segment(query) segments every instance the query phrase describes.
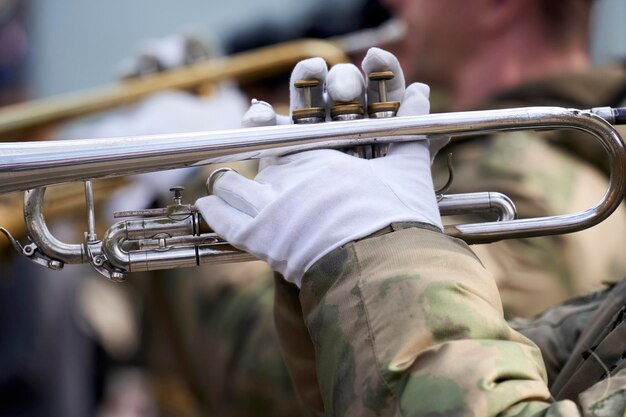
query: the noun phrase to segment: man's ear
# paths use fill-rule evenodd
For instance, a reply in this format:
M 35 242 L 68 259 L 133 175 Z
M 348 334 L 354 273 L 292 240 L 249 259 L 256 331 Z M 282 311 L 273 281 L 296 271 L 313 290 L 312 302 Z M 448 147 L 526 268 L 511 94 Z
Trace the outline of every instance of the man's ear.
M 483 31 L 493 33 L 499 33 L 515 25 L 516 22 L 524 18 L 525 14 L 529 12 L 529 8 L 533 6 L 534 0 L 475 0 L 474 2 L 480 14 L 479 25 Z

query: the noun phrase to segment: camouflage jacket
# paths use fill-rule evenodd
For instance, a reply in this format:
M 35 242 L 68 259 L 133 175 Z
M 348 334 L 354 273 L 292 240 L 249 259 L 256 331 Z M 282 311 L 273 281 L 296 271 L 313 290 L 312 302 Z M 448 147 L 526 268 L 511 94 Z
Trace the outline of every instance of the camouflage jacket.
M 589 208 L 599 200 L 606 190 L 608 182 L 602 171 L 607 158 L 600 146 L 586 134 L 575 133 L 570 130 L 547 132 L 517 132 L 457 141 L 441 152 L 434 168 L 436 178 L 446 178 L 445 157 L 447 148 L 454 156 L 455 179 L 449 192 L 498 191 L 510 196 L 517 205 L 519 217 L 523 218 L 571 213 Z M 603 281 L 616 281 L 626 275 L 626 261 L 622 249 L 626 243 L 626 209 L 622 206 L 607 220 L 591 229 L 571 234 L 540 238 L 511 240 L 472 247 L 478 256 L 495 278 L 499 288 L 507 317 L 532 316 L 549 307 L 570 298 L 599 289 Z M 556 76 L 525 85 L 496 99 L 483 108 L 498 108 L 543 105 L 584 108 L 619 104 L 626 95 L 626 72 L 619 67 L 578 74 Z
M 156 394 L 162 409 L 169 409 L 171 415 L 201 415 L 213 412 L 220 415 L 295 415 L 297 407 L 280 353 L 281 348 L 300 399 L 310 413 L 321 412 L 323 407 L 317 382 L 314 345 L 303 319 L 298 290 L 279 278 L 275 280 L 275 302 L 272 298 L 271 275 L 259 264 L 254 268 L 242 264 L 225 267 L 176 270 L 165 273 L 158 279 L 150 278 L 151 286 L 160 283 L 168 288 L 162 292 L 163 301 L 159 303 L 149 302 L 156 330 L 144 338 L 151 347 L 146 349 Z M 494 248 L 486 253 L 487 270 L 493 268 L 504 297 L 505 310 L 530 314 L 540 307 L 524 312 L 528 300 L 541 299 L 541 305 L 548 305 L 587 289 L 568 285 L 567 270 L 581 268 L 579 276 L 595 268 L 580 248 L 574 251 L 566 270 L 558 269 L 569 246 L 577 248 L 578 240 L 566 240 L 556 237 L 545 240 L 530 239 L 503 244 L 498 250 L 496 245 L 474 246 L 475 251 Z M 477 141 L 453 145 L 454 150 L 463 144 L 471 153 L 455 152 L 457 174 L 456 187 L 464 183 L 462 166 L 476 164 L 497 173 L 507 169 L 507 163 L 481 159 Z M 525 197 L 515 202 L 522 208 L 526 199 L 545 196 L 543 188 L 522 187 L 516 194 L 515 176 L 524 164 L 521 158 L 512 167 L 510 176 L 504 176 L 505 192 L 516 198 L 518 193 Z M 532 158 L 547 149 L 576 166 L 587 166 L 569 151 L 553 145 L 533 134 L 527 141 L 538 144 L 523 151 Z M 568 351 L 556 343 L 541 345 L 545 358 L 567 356 Z M 504 139 L 499 149 L 497 140 L 484 145 L 491 154 L 500 157 L 507 156 L 505 147 L 517 142 Z M 279 348 L 271 318 L 272 304 L 280 341 Z M 564 176 L 584 195 L 586 186 Z M 555 361 L 548 368 L 556 374 L 564 363 Z M 589 168 L 597 184 L 604 181 L 601 175 Z M 606 247 L 604 243 L 591 248 L 593 254 Z M 538 171 L 537 178 L 552 178 L 542 170 Z M 546 204 L 539 202 L 533 212 L 541 212 Z M 535 257 L 524 270 L 525 257 Z M 568 106 L 589 107 L 574 101 Z M 528 273 L 537 274 L 537 279 L 530 281 Z M 204 175 L 196 188 L 203 189 Z M 609 242 L 614 234 L 608 233 L 605 242 Z M 514 155 L 522 145 L 509 151 Z M 354 320 L 360 310 L 355 305 Z M 609 251 L 608 258 L 615 259 L 614 253 Z M 530 177 L 530 168 L 522 174 Z M 601 255 L 601 265 L 608 264 Z M 601 104 L 612 104 L 603 98 Z M 555 179 L 556 188 L 562 177 Z M 478 191 L 471 183 L 470 191 Z M 399 302 L 394 295 L 391 303 Z M 577 335 L 575 327 L 570 334 Z
M 580 297 L 551 308 L 533 320 L 516 320 L 508 324 L 535 342 L 542 352 L 547 371 L 549 386 L 554 397 L 559 399 L 566 398 L 576 400 L 589 416 L 600 417 L 621 416 L 626 410 L 626 278 L 620 282 L 609 286 L 605 290 Z
M 284 310 L 275 311 L 280 336 L 298 334 L 311 336 L 300 340 L 293 337 L 283 347 L 298 390 L 311 415 L 324 413 L 333 416 L 370 416 L 401 415 L 424 416 L 562 416 L 580 416 L 577 406 L 569 400 L 554 402 L 546 384 L 546 375 L 539 349 L 528 339 L 510 328 L 504 319 L 498 291 L 492 278 L 472 251 L 462 242 L 417 224 L 397 224 L 374 236 L 341 247 L 318 261 L 305 276 L 300 293 L 283 283 L 277 289 L 277 296 L 295 306 L 294 295 L 298 294 L 303 320 L 299 322 Z M 310 382 L 316 379 L 319 387 L 318 397 L 314 395 Z M 299 390 L 308 386 L 308 392 Z

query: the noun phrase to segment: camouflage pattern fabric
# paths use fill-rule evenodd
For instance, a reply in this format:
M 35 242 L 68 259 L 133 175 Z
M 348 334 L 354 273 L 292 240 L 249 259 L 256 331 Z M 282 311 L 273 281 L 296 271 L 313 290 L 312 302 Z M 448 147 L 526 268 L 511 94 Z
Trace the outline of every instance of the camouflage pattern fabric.
M 305 323 L 302 310 L 311 309 L 312 297 L 312 280 L 300 291 L 277 276 L 272 294 L 272 278 L 265 265 L 258 263 L 256 269 L 240 264 L 223 269 L 201 268 L 166 272 L 161 279 L 168 284 L 164 295 L 170 307 L 164 314 L 173 317 L 172 343 L 162 336 L 163 318 L 154 317 L 155 334 L 149 338 L 146 359 L 152 370 L 154 385 L 163 415 L 205 415 L 216 413 L 230 415 L 323 415 L 323 403 L 318 386 L 318 377 L 325 394 L 324 400 L 347 404 L 344 398 L 364 394 L 339 383 L 332 395 L 327 392 L 335 381 L 329 376 L 335 368 L 349 366 L 315 359 L 319 343 L 310 341 L 315 334 Z M 578 157 L 582 154 L 599 166 L 604 154 L 583 148 L 564 147 L 554 135 L 517 133 L 507 140 L 469 141 L 453 145 L 457 175 L 452 192 L 461 191 L 466 183 L 469 191 L 479 191 L 477 185 L 484 184 L 487 191 L 502 191 L 514 198 L 522 215 L 549 214 L 551 209 L 563 212 L 596 200 L 605 188 L 605 178 Z M 530 239 L 473 247 L 488 269 L 493 271 L 503 296 L 504 308 L 508 315 L 519 314 L 528 316 L 570 297 L 598 287 L 600 280 L 626 275 L 624 261 L 611 248 L 620 248 L 621 238 L 613 232 L 624 229 L 619 221 L 590 235 L 578 234 L 544 239 Z M 590 76 L 594 82 L 549 80 L 545 85 L 532 86 L 492 104 L 499 107 L 547 104 L 584 107 L 613 104 L 609 91 L 614 95 L 626 81 L 623 70 Z M 452 359 L 456 365 L 440 364 L 449 374 L 436 376 L 444 386 L 457 375 L 463 381 L 467 368 L 475 362 L 491 361 L 500 366 L 498 356 L 475 357 L 489 350 L 474 340 L 466 352 Z M 566 323 L 562 337 L 570 344 L 541 345 L 548 363 L 550 381 L 573 345 L 579 320 L 568 335 Z M 526 365 L 533 362 L 533 378 L 540 374 L 536 348 L 515 334 L 513 342 L 490 342 L 494 353 L 501 347 L 523 352 Z M 369 390 L 360 399 L 383 411 L 389 409 L 381 404 L 386 395 L 373 380 L 359 389 Z M 361 323 L 364 310 L 358 305 L 344 305 L 340 311 L 344 315 L 334 328 Z M 446 315 L 437 309 L 432 323 L 445 337 L 464 334 L 463 328 L 447 322 Z M 386 353 L 422 337 L 417 333 L 396 341 L 380 335 L 375 344 Z M 418 300 L 413 293 L 391 292 L 387 298 L 391 305 Z M 334 264 L 325 262 L 327 269 L 316 268 L 318 276 L 329 275 L 319 283 L 331 281 L 345 272 L 331 270 Z M 393 392 L 406 385 L 410 378 L 391 372 Z M 202 193 L 206 172 L 200 178 L 190 195 Z M 582 99 L 572 91 L 571 85 L 586 86 Z M 445 343 L 441 350 L 456 353 L 456 343 Z M 483 396 L 477 395 L 480 411 L 490 403 Z M 298 396 L 296 401 L 285 368 L 285 362 Z M 544 409 L 548 405 L 532 403 L 527 410 Z M 171 349 L 175 344 L 181 353 L 175 361 Z M 359 360 L 347 373 L 356 372 L 362 364 Z M 295 412 L 298 402 L 305 406 L 303 412 Z M 274 302 L 275 328 L 271 321 L 273 298 Z M 389 331 L 396 329 L 395 322 L 388 322 Z M 343 346 L 337 345 L 336 354 L 342 354 Z M 420 332 L 419 323 L 409 333 Z M 180 368 L 195 370 L 191 376 Z M 549 408 L 553 412 L 568 404 Z M 284 364 L 279 355 L 281 347 L 284 353 Z M 301 305 L 299 297 L 310 302 Z M 487 173 L 496 179 L 485 180 Z M 469 396 L 476 388 L 460 396 Z M 536 100 L 526 100 L 525 93 Z M 541 89 L 551 93 L 539 95 Z M 502 373 L 511 369 L 504 365 Z
M 143 359 L 148 366 L 152 390 L 161 416 L 278 416 L 297 415 L 300 407 L 296 399 L 283 359 L 272 316 L 273 294 L 272 273 L 263 262 L 251 262 L 244 265 L 224 265 L 182 270 L 178 271 L 179 276 L 173 279 L 171 272 L 152 274 L 141 284 L 149 324 L 145 330 Z M 261 278 L 264 271 L 267 278 Z
M 612 367 L 610 363 L 619 363 L 621 355 L 626 355 L 626 337 L 620 337 L 619 333 L 626 320 L 626 278 L 617 284 L 611 284 L 606 289 L 570 300 L 547 310 L 534 319 L 517 319 L 508 322 L 512 327 L 532 340 L 539 346 L 542 352 L 548 375 L 549 384 L 555 396 L 562 396 L 564 386 L 573 384 L 572 377 L 581 369 L 581 365 L 590 357 L 590 351 L 595 350 L 607 342 L 614 347 L 614 352 L 601 359 L 607 363 L 603 366 L 599 365 L 597 370 L 584 376 L 585 385 L 569 391 L 580 392 L 594 383 L 592 373 L 603 375 Z
M 298 414 L 300 407 L 294 393 L 283 359 L 272 315 L 274 300 L 273 273 L 265 263 L 259 261 L 236 264 L 217 265 L 160 271 L 145 275 L 141 282 L 131 276 L 144 298 L 146 331 L 142 359 L 149 369 L 153 392 L 161 416 L 199 416 L 212 415 L 244 417 L 249 416 L 289 416 Z M 204 171 L 186 183 L 185 196 L 198 196 L 206 193 L 205 184 L 208 173 Z M 256 171 L 256 163 L 229 164 L 244 175 L 253 176 Z
M 593 384 L 604 379 L 610 379 L 626 368 L 626 279 L 606 292 L 605 298 L 594 314 L 589 318 L 589 322 L 583 330 L 566 363 L 551 387 L 556 398 L 567 398 L 574 399 L 582 392 L 591 388 Z M 626 389 L 626 384 L 621 387 Z
M 611 285 L 605 290 L 574 299 L 563 304 L 551 308 L 533 320 L 516 320 L 510 323 L 512 327 L 532 340 L 540 347 L 547 369 L 550 390 L 555 398 L 576 400 L 586 416 L 600 417 L 621 416 L 626 410 L 626 278 L 619 283 Z
M 455 180 L 449 192 L 499 191 L 511 197 L 516 204 L 520 218 L 573 213 L 590 207 L 600 199 L 607 187 L 607 179 L 601 173 L 607 158 L 598 144 L 588 136 L 570 131 L 551 132 L 518 132 L 458 141 L 447 148 L 454 156 Z M 521 239 L 474 246 L 473 249 L 495 278 L 499 288 L 507 317 L 530 317 L 551 306 L 570 298 L 599 289 L 602 281 L 615 281 L 626 274 L 626 261 L 622 249 L 626 243 L 626 209 L 622 206 L 608 220 L 586 231 L 544 238 Z M 626 95 L 626 75 L 623 69 L 612 69 L 583 74 L 558 76 L 527 85 L 496 100 L 485 108 L 515 107 L 538 105 L 552 105 L 583 108 L 620 104 L 618 98 Z M 443 150 L 434 166 L 435 178 L 446 178 L 447 169 L 443 160 L 447 151 Z
M 578 410 L 572 401 L 553 402 L 546 384 L 546 376 L 539 349 L 528 339 L 510 328 L 504 319 L 498 291 L 491 276 L 465 244 L 427 228 L 415 228 L 416 224 L 398 224 L 376 235 L 335 250 L 317 262 L 305 276 L 299 296 L 303 316 L 315 353 L 314 371 L 309 360 L 311 349 L 302 349 L 302 355 L 287 359 L 287 363 L 300 363 L 306 372 L 317 374 L 321 402 L 327 416 L 369 416 L 398 415 L 429 416 L 579 416 Z M 321 414 L 322 409 L 311 409 L 310 415 Z
M 549 385 L 552 385 L 570 357 L 583 331 L 598 308 L 604 300 L 608 292 L 606 290 L 575 298 L 559 305 L 550 308 L 534 319 L 516 319 L 509 321 L 510 326 L 530 339 L 541 349 L 544 362 L 546 368 Z
M 623 369 L 610 379 L 605 379 L 584 392 L 580 396 L 580 403 L 586 417 L 622 417 L 626 416 L 626 369 Z

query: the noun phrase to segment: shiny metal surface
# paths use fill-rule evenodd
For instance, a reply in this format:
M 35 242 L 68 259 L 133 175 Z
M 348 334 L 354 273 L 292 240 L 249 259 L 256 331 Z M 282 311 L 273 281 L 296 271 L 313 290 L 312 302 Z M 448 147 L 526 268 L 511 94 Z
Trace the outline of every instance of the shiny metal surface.
M 586 131 L 601 141 L 614 161 L 614 168 L 621 171 L 625 168 L 619 166 L 623 145 L 617 134 L 607 122 L 590 112 L 553 107 L 533 107 L 527 108 L 451 113 L 327 123 L 312 125 L 293 125 L 182 134 L 28 143 L 0 143 L 0 193 L 21 190 L 58 183 L 156 171 L 177 168 L 274 156 L 312 149 L 349 147 L 358 145 L 410 141 L 421 135 L 455 137 L 510 130 L 553 128 L 569 128 Z
M 557 216 L 515 220 L 515 206 L 506 196 L 496 193 L 476 193 L 441 196 L 439 203 L 442 214 L 493 212 L 499 216 L 499 221 L 446 226 L 445 232 L 469 243 L 483 243 L 506 239 L 567 233 L 591 227 L 609 216 L 623 199 L 626 188 L 626 151 L 619 135 L 607 121 L 590 111 L 548 107 L 497 110 L 325 123 L 316 125 L 296 125 L 189 134 L 40 143 L 0 144 L 0 192 L 42 186 L 63 181 L 129 174 L 217 162 L 232 161 L 286 154 L 309 149 L 354 147 L 366 144 L 372 145 L 450 136 L 455 137 L 512 130 L 565 128 L 585 131 L 601 142 L 609 156 L 611 169 L 609 187 L 602 199 L 594 206 L 584 211 Z M 121 280 L 125 272 L 192 266 L 207 263 L 235 262 L 252 259 L 250 255 L 238 251 L 209 231 L 201 232 L 202 222 L 199 215 L 192 206 L 178 204 L 181 200 L 161 211 L 163 215 L 123 221 L 115 224 L 108 230 L 102 242 L 89 241 L 76 245 L 60 242 L 51 235 L 45 223 L 41 210 L 45 188 L 26 191 L 24 210 L 28 231 L 35 246 L 25 245 L 23 251 L 41 251 L 42 256 L 33 260 L 49 267 L 58 265 L 49 262 L 90 263 L 100 272 L 112 279 Z
M 463 215 L 472 214 L 493 213 L 497 215 L 499 221 L 514 220 L 517 216 L 517 211 L 514 203 L 509 197 L 501 193 L 495 192 L 478 192 L 474 193 L 466 193 L 450 195 L 442 195 L 438 200 L 438 207 L 442 216 L 453 215 Z
M 108 229 L 103 240 L 102 252 L 113 266 L 121 272 L 133 272 L 196 266 L 217 261 L 221 263 L 254 260 L 252 256 L 231 247 L 214 233 L 200 233 L 195 226 L 199 224 L 198 213 L 194 211 L 188 211 L 186 216 L 172 215 L 157 218 L 128 220 L 116 223 Z
M 85 200 L 87 212 L 87 237 L 86 235 L 88 241 L 93 241 L 97 239 L 95 228 L 95 206 L 94 202 L 92 182 L 90 181 L 85 181 L 84 185 L 85 187 Z
M 30 238 L 34 244 L 50 258 L 66 263 L 72 264 L 89 262 L 82 244 L 70 244 L 62 242 L 53 236 L 46 224 L 43 214 L 43 201 L 46 189 L 42 187 L 25 192 L 24 197 L 24 218 L 26 227 Z

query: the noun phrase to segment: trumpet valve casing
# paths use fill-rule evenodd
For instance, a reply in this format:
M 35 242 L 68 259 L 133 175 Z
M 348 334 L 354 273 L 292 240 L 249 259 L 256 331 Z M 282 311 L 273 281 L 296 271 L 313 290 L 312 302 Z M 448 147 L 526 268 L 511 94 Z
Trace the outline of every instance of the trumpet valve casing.
M 337 121 L 356 120 L 363 119 L 364 115 L 364 110 L 362 104 L 356 100 L 345 102 L 336 102 L 331 108 L 331 118 L 333 121 Z

